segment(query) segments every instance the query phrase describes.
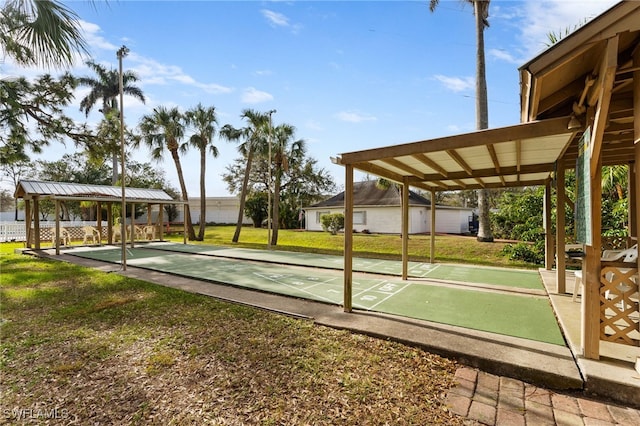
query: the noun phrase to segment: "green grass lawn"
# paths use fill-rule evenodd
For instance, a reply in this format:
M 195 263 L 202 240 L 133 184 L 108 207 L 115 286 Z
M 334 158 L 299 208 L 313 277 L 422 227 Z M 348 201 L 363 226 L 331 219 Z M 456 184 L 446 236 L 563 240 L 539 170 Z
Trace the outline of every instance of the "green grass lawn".
M 456 263 L 526 268 L 535 268 L 539 266 L 524 262 L 510 260 L 500 252 L 507 243 L 498 241 L 493 243 L 479 243 L 474 237 L 450 235 L 436 235 L 435 258 L 437 262 Z M 344 243 L 344 234 L 332 235 L 326 232 L 315 232 L 296 230 L 279 230 L 278 245 L 273 249 L 342 255 Z M 353 248 L 355 256 L 399 260 L 401 256 L 401 239 L 399 235 L 374 234 L 354 234 Z M 243 227 L 237 244 L 231 243 L 235 226 L 208 226 L 206 230 L 203 244 L 207 244 L 262 249 L 267 248 L 267 229 Z M 428 261 L 430 254 L 430 235 L 411 235 L 409 239 L 409 256 L 412 261 Z M 182 241 L 183 237 L 170 234 L 167 238 L 173 241 Z M 189 242 L 196 244 L 200 242 Z
M 148 283 L 63 262 L 12 254 L 21 244 L 0 243 L 0 363 L 1 379 L 0 423 L 17 424 L 19 415 L 43 415 L 35 422 L 48 425 L 53 414 L 59 423 L 92 424 L 351 424 L 356 418 L 360 424 L 463 424 L 464 419 L 454 416 L 444 406 L 445 393 L 454 383 L 455 362 L 401 344 L 317 326 L 310 321 L 300 320 Z

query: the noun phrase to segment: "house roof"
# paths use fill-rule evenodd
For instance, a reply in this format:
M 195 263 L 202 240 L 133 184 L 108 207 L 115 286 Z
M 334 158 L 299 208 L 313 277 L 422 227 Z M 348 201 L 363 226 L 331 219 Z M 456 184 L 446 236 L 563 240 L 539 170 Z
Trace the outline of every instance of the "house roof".
M 565 167 L 574 167 L 578 154 L 578 142 L 585 129 L 585 118 L 580 116 L 581 126 L 574 126 L 574 103 L 592 106 L 608 112 L 597 119 L 597 130 L 604 133 L 600 135 L 593 133 L 593 140 L 601 141 L 602 165 L 627 164 L 633 156 L 633 128 L 634 124 L 633 89 L 634 68 L 632 56 L 640 43 L 640 2 L 625 1 L 620 3 L 592 21 L 574 35 L 560 41 L 550 49 L 521 68 L 522 123 L 511 126 L 484 130 L 451 136 L 340 154 L 334 162 L 397 182 L 428 190 L 448 190 L 541 185 L 549 181 L 561 159 Z
M 41 181 L 33 180 L 21 180 L 18 184 L 14 196 L 15 198 L 30 199 L 37 197 L 41 199 L 64 200 L 91 201 L 119 201 L 122 196 L 122 188 L 118 186 L 110 186 L 87 184 Z M 173 200 L 171 196 L 161 189 L 131 188 L 125 188 L 125 196 L 126 202 L 170 204 L 181 204 L 182 201 Z
M 401 197 L 399 189 L 394 185 L 390 185 L 387 189 L 382 189 L 377 186 L 375 181 L 354 182 L 354 205 L 359 207 L 366 206 L 401 206 Z M 311 208 L 326 207 L 344 207 L 344 198 L 345 194 L 344 191 L 339 194 L 328 199 L 310 206 Z M 409 205 L 418 206 L 431 206 L 430 200 L 429 200 L 410 190 L 409 195 Z

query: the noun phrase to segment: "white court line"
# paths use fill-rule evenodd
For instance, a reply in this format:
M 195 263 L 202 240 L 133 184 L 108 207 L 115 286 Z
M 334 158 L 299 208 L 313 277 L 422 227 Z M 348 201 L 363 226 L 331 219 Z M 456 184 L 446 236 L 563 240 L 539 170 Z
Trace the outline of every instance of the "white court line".
M 278 281 L 262 274 L 257 272 L 254 272 L 254 274 L 261 277 L 273 282 L 283 285 L 292 289 L 297 289 L 295 290 L 301 291 L 310 295 L 321 298 L 331 303 L 336 303 L 336 301 L 330 299 L 314 293 L 306 290 L 306 289 L 290 285 L 286 283 Z
M 388 295 L 388 296 L 381 300 L 379 302 L 368 308 L 368 310 L 372 310 L 377 306 L 390 298 L 398 294 L 406 288 L 412 284 L 410 283 L 406 283 L 405 286 L 395 292 Z
M 441 265 L 442 264 L 437 264 L 432 268 L 430 268 L 427 272 L 426 270 L 425 274 L 421 276 L 424 277 L 428 277 L 430 273 L 434 271 L 440 267 Z
M 357 293 L 352 295 L 352 297 L 356 297 L 367 292 L 374 291 L 372 290 L 381 285 L 381 283 L 385 283 L 388 281 L 384 280 L 378 280 L 380 281 L 372 286 Z
M 335 281 L 338 279 L 336 278 L 331 278 L 325 281 L 320 281 L 314 282 L 314 284 L 304 288 L 308 289 L 311 289 L 318 286 L 323 285 L 331 285 L 330 282 Z
M 359 266 L 362 268 L 364 268 L 368 271 L 374 270 L 379 265 L 385 265 L 387 262 L 383 260 L 375 262 L 367 259 L 362 262 Z

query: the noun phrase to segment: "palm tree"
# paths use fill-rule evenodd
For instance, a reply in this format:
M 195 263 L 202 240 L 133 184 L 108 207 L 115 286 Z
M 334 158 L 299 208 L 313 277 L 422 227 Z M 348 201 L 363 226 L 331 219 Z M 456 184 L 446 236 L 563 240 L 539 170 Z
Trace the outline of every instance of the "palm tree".
M 279 224 L 280 224 L 280 209 L 279 211 L 281 183 L 283 174 L 288 171 L 290 161 L 302 159 L 306 150 L 305 141 L 301 139 L 293 141 L 295 133 L 295 127 L 287 124 L 282 124 L 272 129 L 273 142 L 272 149 L 274 176 L 274 191 L 273 204 L 271 245 L 277 245 Z
M 618 165 L 614 166 L 604 166 L 602 170 L 602 190 L 603 196 L 609 195 L 612 199 L 623 200 L 626 196 L 626 188 L 628 187 L 629 165 Z
M 476 128 L 480 130 L 488 128 L 488 110 L 485 57 L 484 40 L 484 29 L 490 26 L 488 21 L 490 0 L 461 0 L 473 5 L 474 10 L 476 34 Z M 489 190 L 485 189 L 479 189 L 478 194 L 479 226 L 477 240 L 483 242 L 492 242 L 493 238 L 490 221 L 489 212 Z M 439 0 L 430 0 L 429 5 L 430 11 L 433 13 L 439 4 Z
M 185 232 L 187 232 L 189 240 L 195 240 L 195 235 L 192 224 L 188 202 L 188 195 L 180 160 L 180 152 L 185 153 L 189 145 L 180 142 L 184 136 L 185 130 L 185 118 L 179 111 L 177 107 L 169 109 L 162 106 L 154 108 L 153 113 L 142 117 L 139 126 L 142 141 L 150 148 L 152 158 L 159 161 L 163 158 L 163 154 L 165 149 L 170 152 L 177 172 L 183 200 L 186 204 L 185 209 Z
M 217 147 L 213 144 L 213 139 L 216 129 L 217 119 L 215 111 L 215 107 L 204 107 L 199 103 L 195 108 L 191 109 L 185 113 L 186 124 L 195 127 L 195 132 L 190 139 L 190 144 L 200 151 L 200 218 L 198 235 L 196 239 L 201 242 L 204 238 L 206 220 L 206 204 L 205 200 L 206 196 L 205 183 L 206 157 L 208 150 L 214 158 L 218 156 L 219 152 Z
M 265 113 L 261 113 L 251 109 L 244 109 L 240 117 L 247 121 L 247 126 L 241 129 L 237 129 L 227 124 L 220 130 L 220 134 L 229 141 L 242 141 L 238 147 L 238 151 L 246 160 L 245 170 L 240 197 L 240 204 L 236 228 L 232 240 L 235 244 L 238 242 L 243 221 L 245 203 L 253 158 L 256 151 L 262 152 L 267 143 L 267 138 L 269 123 L 269 114 Z
M 84 54 L 88 53 L 87 45 L 80 31 L 79 17 L 72 11 L 57 1 L 13 0 L 6 0 L 0 9 L 0 47 L 5 54 L 11 57 L 20 65 L 30 66 L 62 68 L 72 66 L 75 53 Z
M 80 85 L 91 87 L 91 91 L 81 100 L 80 107 L 81 111 L 88 115 L 95 105 L 100 101 L 102 102 L 102 109 L 100 109 L 106 119 L 109 112 L 113 110 L 119 110 L 118 102 L 119 90 L 119 71 L 112 69 L 108 70 L 103 66 L 90 60 L 85 64 L 96 73 L 97 78 L 88 76 L 78 78 L 77 80 Z M 134 97 L 145 103 L 145 98 L 141 89 L 131 84 L 138 81 L 137 75 L 132 71 L 125 71 L 122 76 L 123 78 L 123 93 Z M 118 156 L 120 149 L 119 140 L 112 140 L 113 143 L 108 146 L 108 150 L 112 156 L 112 165 L 113 169 L 112 182 L 115 185 L 118 179 Z M 104 144 L 105 140 L 101 140 L 100 143 Z

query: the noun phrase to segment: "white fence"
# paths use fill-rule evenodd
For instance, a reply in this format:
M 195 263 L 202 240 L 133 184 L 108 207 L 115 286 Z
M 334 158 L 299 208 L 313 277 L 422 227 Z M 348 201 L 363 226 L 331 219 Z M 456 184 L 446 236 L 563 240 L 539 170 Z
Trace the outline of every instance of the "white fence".
M 0 242 L 19 241 L 26 241 L 26 235 L 25 222 L 0 222 Z M 75 228 L 79 229 L 84 226 L 97 226 L 97 221 L 61 221 L 59 226 L 66 228 Z M 55 221 L 40 221 L 41 235 L 41 240 L 51 240 L 51 229 L 55 228 Z M 81 234 L 79 238 L 82 238 Z

